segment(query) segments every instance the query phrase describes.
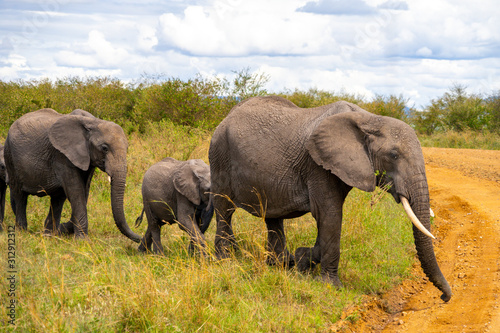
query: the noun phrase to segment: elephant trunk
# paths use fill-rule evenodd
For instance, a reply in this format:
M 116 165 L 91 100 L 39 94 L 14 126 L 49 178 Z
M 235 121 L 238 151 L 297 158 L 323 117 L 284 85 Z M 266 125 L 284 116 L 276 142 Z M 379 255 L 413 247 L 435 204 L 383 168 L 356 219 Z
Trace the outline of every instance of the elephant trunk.
M 141 239 L 141 236 L 133 232 L 128 225 L 125 217 L 124 208 L 124 196 L 126 180 L 126 166 L 124 170 L 111 174 L 111 200 L 112 212 L 114 220 L 116 225 L 123 235 L 127 236 L 130 239 L 137 243 L 139 243 Z
M 431 237 L 430 237 L 419 230 L 417 226 L 413 225 L 413 232 L 417 254 L 424 272 L 429 279 L 437 288 L 443 292 L 441 299 L 448 303 L 452 295 L 451 289 L 440 269 L 437 262 L 434 251 Z M 428 188 L 426 180 L 424 175 L 423 180 L 419 180 L 417 186 L 418 190 L 413 193 L 410 197 L 410 203 L 411 209 L 424 227 L 428 230 L 430 230 L 430 209 Z
M 210 194 L 210 198 L 206 208 L 202 210 L 201 217 L 201 223 L 200 230 L 203 234 L 207 230 L 211 222 L 212 218 L 214 214 L 214 207 L 212 197 Z

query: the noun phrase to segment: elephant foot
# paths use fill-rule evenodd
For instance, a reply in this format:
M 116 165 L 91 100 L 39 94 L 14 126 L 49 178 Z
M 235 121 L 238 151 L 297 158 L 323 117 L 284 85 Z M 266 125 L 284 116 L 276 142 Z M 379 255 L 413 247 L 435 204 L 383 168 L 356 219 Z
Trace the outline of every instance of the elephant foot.
M 298 247 L 295 253 L 296 263 L 297 270 L 302 273 L 307 273 L 311 271 L 315 268 L 318 263 L 313 259 L 313 248 L 305 247 Z
M 21 230 L 25 230 L 26 232 L 27 228 L 27 222 L 19 222 L 19 224 L 16 220 L 15 228 Z
M 230 240 L 220 240 L 220 239 L 215 241 L 215 255 L 218 260 L 229 259 L 231 256 L 232 251 L 233 253 L 239 250 L 239 248 L 234 238 Z
M 343 285 L 338 276 L 338 275 L 331 276 L 331 275 L 326 274 L 322 274 L 321 278 L 322 278 L 323 281 L 332 285 L 335 287 L 339 288 L 343 288 Z
M 68 222 L 59 224 L 58 230 L 60 234 L 70 235 L 75 233 L 74 226 L 74 224 L 70 221 Z
M 266 260 L 266 264 L 270 266 L 283 266 L 281 267 L 291 268 L 295 266 L 295 259 L 293 255 L 288 252 L 286 249 L 285 253 L 280 253 L 282 254 L 277 255 L 274 253 L 269 253 L 267 256 Z
M 83 240 L 87 240 L 89 239 L 88 234 L 81 232 L 79 233 L 74 233 L 74 238 L 77 239 Z
M 140 244 L 138 248 L 138 251 L 142 253 L 146 253 L 148 250 L 145 245 L 144 240 L 141 240 Z

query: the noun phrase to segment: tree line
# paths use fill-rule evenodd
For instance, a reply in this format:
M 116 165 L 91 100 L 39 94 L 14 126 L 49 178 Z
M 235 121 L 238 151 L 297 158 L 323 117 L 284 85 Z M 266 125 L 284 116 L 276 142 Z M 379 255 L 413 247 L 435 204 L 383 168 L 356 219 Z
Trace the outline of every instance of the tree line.
M 0 132 L 5 137 L 11 123 L 25 113 L 43 108 L 53 108 L 59 112 L 66 113 L 78 108 L 84 109 L 103 119 L 111 120 L 121 125 L 128 133 L 136 131 L 142 132 L 148 123 L 167 119 L 176 124 L 209 130 L 213 130 L 238 102 L 249 97 L 270 94 L 264 87 L 269 80 L 269 75 L 252 73 L 249 68 L 235 72 L 234 79 L 230 80 L 225 77 L 204 77 L 199 75 L 187 80 L 162 75 L 154 76 L 144 76 L 136 82 L 126 83 L 118 79 L 107 77 L 93 77 L 87 78 L 69 77 L 52 81 L 48 79 L 8 81 L 0 81 Z M 466 86 L 454 85 L 442 96 L 432 100 L 429 105 L 420 110 L 408 105 L 409 101 L 401 95 L 378 95 L 368 100 L 364 96 L 342 92 L 325 91 L 314 88 L 307 90 L 285 90 L 276 94 L 288 99 L 301 107 L 313 107 L 341 100 L 352 102 L 373 113 L 400 119 L 408 123 L 420 134 L 429 135 L 451 131 L 472 131 L 500 134 L 500 91 L 484 96 L 467 92 Z

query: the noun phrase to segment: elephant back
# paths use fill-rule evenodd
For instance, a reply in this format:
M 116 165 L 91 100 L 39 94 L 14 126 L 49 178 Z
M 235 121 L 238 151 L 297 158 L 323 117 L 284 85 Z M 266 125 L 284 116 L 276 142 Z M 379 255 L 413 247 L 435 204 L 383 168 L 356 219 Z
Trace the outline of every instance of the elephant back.
M 18 142 L 27 142 L 33 140 L 43 140 L 48 139 L 48 130 L 62 115 L 52 109 L 46 108 L 26 114 L 17 119 L 11 126 L 9 130 L 7 140 L 8 144 L 14 144 Z

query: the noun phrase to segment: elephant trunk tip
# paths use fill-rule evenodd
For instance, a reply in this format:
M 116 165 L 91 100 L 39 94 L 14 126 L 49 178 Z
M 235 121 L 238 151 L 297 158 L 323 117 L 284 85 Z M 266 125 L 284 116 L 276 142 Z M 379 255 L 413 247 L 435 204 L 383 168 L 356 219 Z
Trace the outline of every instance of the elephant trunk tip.
M 452 293 L 450 292 L 449 294 L 445 293 L 444 292 L 441 296 L 441 298 L 444 302 L 448 302 L 451 299 Z
M 434 283 L 438 289 L 442 291 L 443 293 L 440 298 L 445 302 L 448 302 L 451 298 L 453 294 L 450 286 L 446 280 L 442 281 L 438 282 L 440 283 Z

